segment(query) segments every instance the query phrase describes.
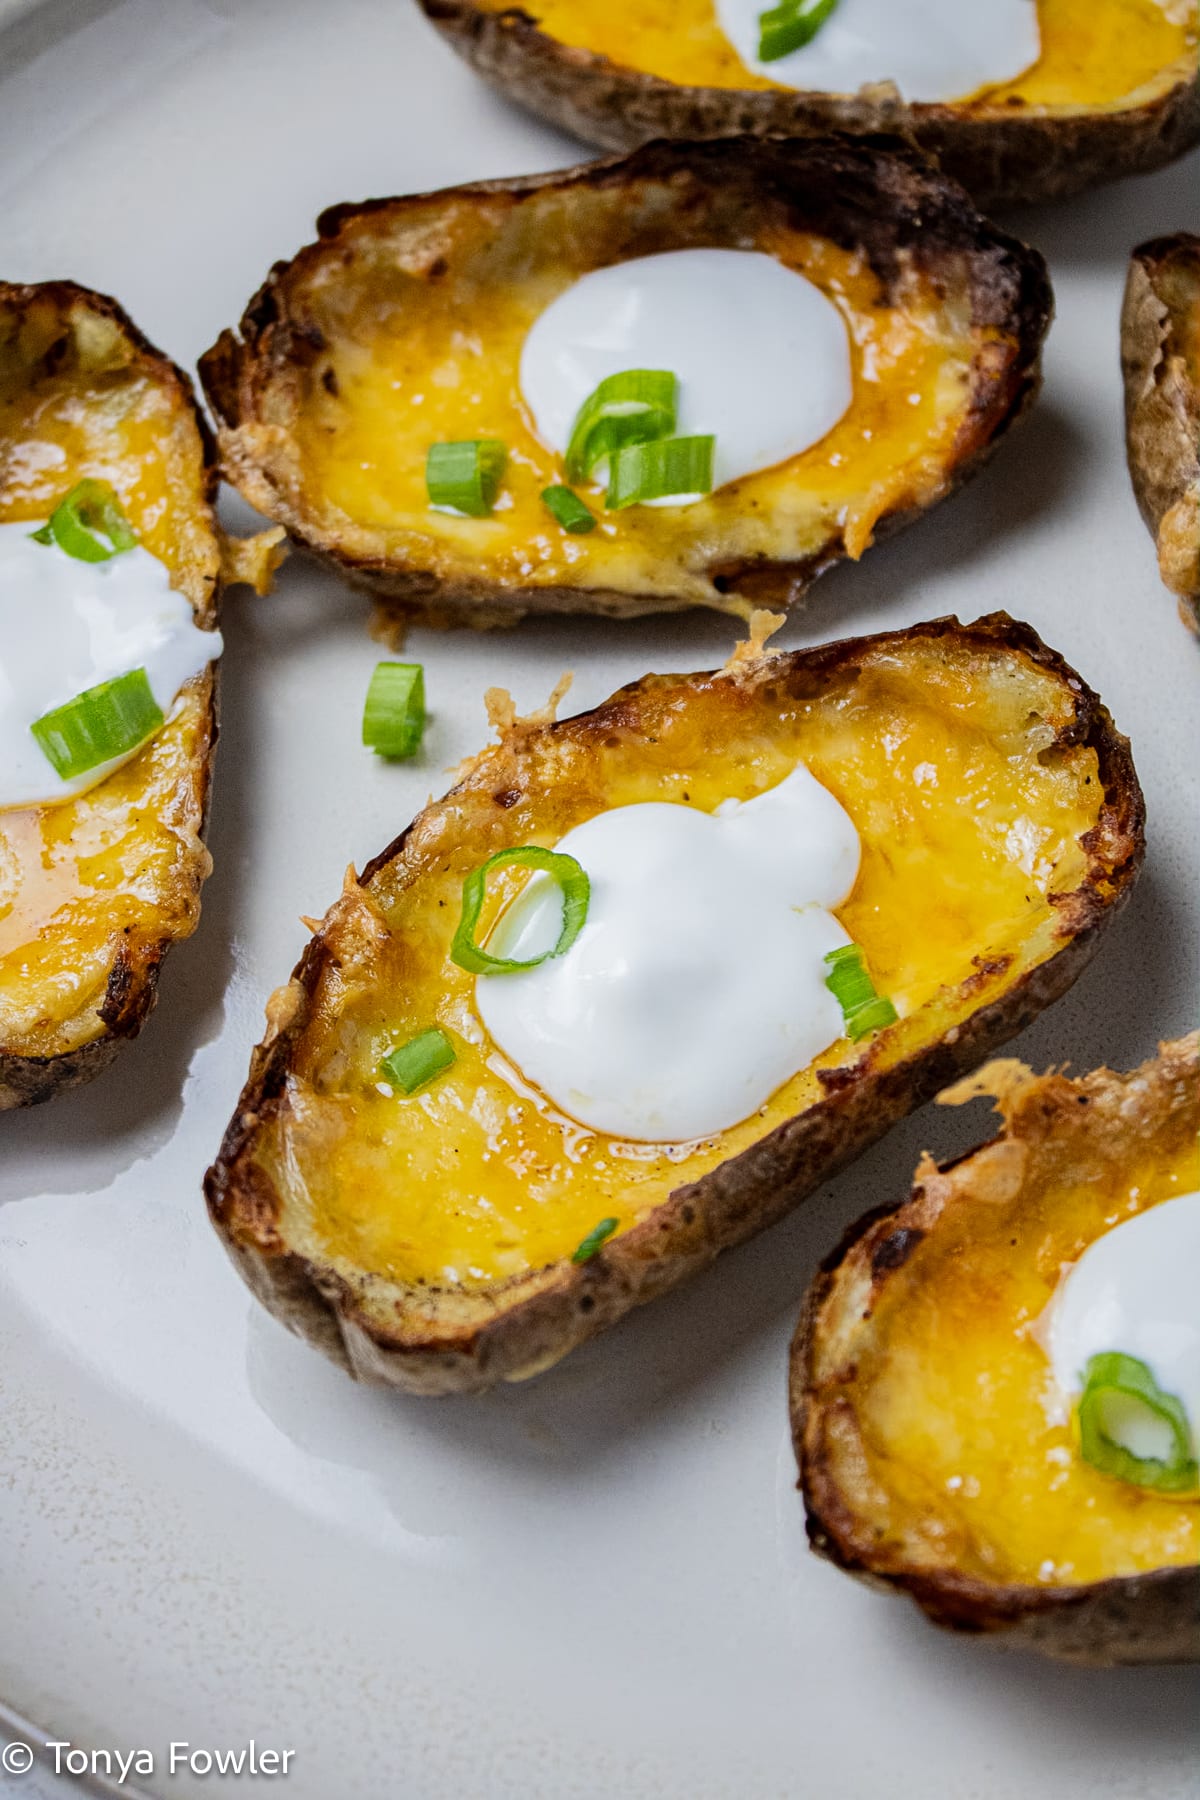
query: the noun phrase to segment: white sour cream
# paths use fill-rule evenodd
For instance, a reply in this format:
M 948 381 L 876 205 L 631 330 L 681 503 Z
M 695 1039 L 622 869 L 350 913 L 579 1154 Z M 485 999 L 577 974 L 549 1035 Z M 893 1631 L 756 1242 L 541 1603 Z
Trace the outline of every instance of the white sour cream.
M 712 814 L 681 804 L 649 803 L 610 809 L 568 832 L 555 847 L 577 858 L 592 883 L 587 921 L 569 951 L 528 971 L 477 978 L 476 1003 L 484 1024 L 505 1055 L 564 1112 L 600 1132 L 631 1139 L 676 1143 L 710 1136 L 749 1117 L 788 1079 L 844 1034 L 841 1007 L 825 985 L 824 955 L 851 940 L 830 912 L 852 889 L 859 865 L 859 835 L 838 801 L 801 764 L 775 788 L 747 802 L 727 801 Z M 533 956 L 555 941 L 561 922 L 560 893 L 549 877 L 534 876 L 500 922 L 489 947 L 514 957 Z
M 129 757 L 116 758 L 69 781 L 61 779 L 30 732 L 33 722 L 88 689 L 137 668 L 145 668 L 152 693 L 164 716 L 170 715 L 182 686 L 222 653 L 220 634 L 197 628 L 189 601 L 172 588 L 165 565 L 139 545 L 104 562 L 89 563 L 70 556 L 56 545 L 42 545 L 31 539 L 37 521 L 0 524 L 0 809 L 61 802 L 96 785 Z
M 909 101 L 936 102 L 965 98 L 981 88 L 1014 80 L 1039 60 L 1041 48 L 1036 0 L 843 0 L 806 46 L 769 63 L 759 61 L 760 15 L 771 0 L 715 0 L 719 24 L 747 67 L 783 87 L 848 95 L 868 84 L 891 81 Z
M 1169 1198 L 1121 1223 L 1092 1243 L 1065 1276 L 1040 1325 L 1038 1334 L 1047 1349 L 1057 1386 L 1073 1402 L 1082 1390 L 1084 1370 L 1091 1356 L 1117 1350 L 1148 1365 L 1160 1389 L 1179 1398 L 1191 1423 L 1194 1454 L 1200 1443 L 1200 1192 Z M 1123 1422 L 1120 1441 L 1136 1456 L 1164 1460 L 1171 1446 L 1167 1427 L 1151 1419 L 1144 1408 L 1134 1407 Z
M 539 437 L 549 448 L 565 454 L 578 410 L 604 378 L 631 369 L 669 370 L 679 379 L 676 436 L 715 435 L 714 487 L 798 455 L 827 434 L 848 409 L 852 396 L 852 370 L 846 325 L 836 307 L 811 281 L 762 252 L 696 248 L 634 259 L 589 272 L 558 296 L 536 320 L 526 337 L 520 363 L 520 387 Z

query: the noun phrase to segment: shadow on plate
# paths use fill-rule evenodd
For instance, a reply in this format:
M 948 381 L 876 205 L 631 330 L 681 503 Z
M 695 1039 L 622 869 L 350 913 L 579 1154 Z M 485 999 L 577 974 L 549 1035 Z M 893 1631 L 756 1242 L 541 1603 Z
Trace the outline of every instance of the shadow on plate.
M 1042 249 L 1053 265 L 1072 265 L 1072 271 L 1093 267 L 1111 277 L 1114 266 L 1121 270 L 1136 243 L 1196 226 L 1196 197 L 1200 181 L 1200 149 L 1195 149 L 1181 160 L 1152 175 L 1130 178 L 1094 190 L 1065 205 L 1005 210 L 1000 219 L 1007 230 Z M 1114 303 L 1120 292 L 1119 280 L 1114 286 Z
M 1137 1742 L 1145 1746 L 1139 1761 L 1145 1770 L 1145 1794 L 1156 1791 L 1154 1769 L 1177 1769 L 1196 1754 L 1200 1713 L 1200 1669 L 1182 1666 L 1087 1669 L 1049 1661 L 1028 1653 L 1009 1652 L 969 1638 L 958 1638 L 927 1623 L 909 1602 L 879 1595 L 878 1629 L 897 1660 L 921 1663 L 935 1683 L 942 1704 L 952 1711 L 958 1704 L 972 1706 L 978 1693 L 998 1719 L 1007 1710 L 1013 1731 L 1044 1746 L 1047 1763 L 1085 1753 L 1093 1765 L 1102 1768 L 1108 1755 L 1127 1767 Z

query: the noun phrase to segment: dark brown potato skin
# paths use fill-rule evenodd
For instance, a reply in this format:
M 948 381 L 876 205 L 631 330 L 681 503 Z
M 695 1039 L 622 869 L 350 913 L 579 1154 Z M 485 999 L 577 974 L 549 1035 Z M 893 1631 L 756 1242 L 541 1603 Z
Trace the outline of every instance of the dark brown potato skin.
M 254 1054 L 248 1079 L 205 1187 L 211 1218 L 244 1280 L 272 1313 L 356 1377 L 424 1394 L 473 1392 L 536 1373 L 623 1316 L 708 1265 L 723 1251 L 770 1225 L 957 1074 L 973 1067 L 1069 988 L 1132 890 L 1144 849 L 1142 796 L 1127 746 L 1095 694 L 1028 628 L 1000 613 L 966 628 L 950 618 L 892 633 L 759 659 L 740 676 L 745 682 L 821 682 L 874 650 L 923 640 L 1012 651 L 1070 684 L 1075 713 L 1068 737 L 1096 749 L 1105 804 L 1089 838 L 1089 877 L 1058 907 L 1061 948 L 990 1003 L 971 1010 L 970 982 L 961 992 L 961 1022 L 942 1041 L 890 1068 L 875 1067 L 868 1049 L 853 1070 L 829 1071 L 824 1099 L 699 1180 L 678 1189 L 642 1223 L 614 1238 L 583 1266 L 563 1261 L 476 1294 L 356 1283 L 291 1248 L 283 1228 L 283 1197 L 254 1159 L 256 1133 L 278 1107 L 324 965 L 334 954 L 326 940 L 336 906 L 309 944 L 289 983 L 268 1005 L 268 1033 Z M 636 722 L 640 693 L 657 682 L 708 681 L 710 677 L 646 677 L 591 713 L 526 730 L 512 763 L 512 745 L 483 753 L 455 792 L 535 782 L 557 734 L 602 738 L 614 718 Z M 356 884 L 361 887 L 405 849 L 406 832 L 367 866 Z
M 992 1583 L 947 1567 L 932 1570 L 907 1564 L 903 1552 L 880 1546 L 831 1466 L 828 1435 L 840 1411 L 851 1408 L 843 1381 L 852 1379 L 857 1321 L 869 1315 L 872 1299 L 905 1259 L 903 1246 L 934 1230 L 945 1199 L 932 1202 L 919 1182 L 903 1204 L 879 1208 L 857 1223 L 823 1265 L 806 1298 L 791 1350 L 789 1389 L 792 1428 L 811 1545 L 819 1554 L 880 1590 L 906 1593 L 938 1626 L 983 1637 L 1005 1648 L 1032 1650 L 1061 1660 L 1094 1666 L 1200 1661 L 1200 1567 L 1169 1567 L 1143 1574 L 1063 1587 Z M 1200 1129 L 1200 1040 L 1195 1033 L 1161 1047 L 1159 1056 L 1126 1076 L 1103 1069 L 1074 1081 L 1055 1075 L 1023 1082 L 1015 1107 L 1001 1106 L 1006 1118 L 1000 1141 L 1016 1136 L 1028 1142 L 1059 1132 L 1095 1129 L 1097 1120 L 1110 1130 L 1151 1142 L 1165 1121 L 1191 1117 L 1192 1129 Z M 940 1171 L 964 1198 L 971 1195 L 974 1153 Z M 836 1333 L 843 1384 L 821 1355 Z M 1086 1123 L 1080 1121 L 1079 1099 L 1088 1098 Z
M 180 581 L 202 626 L 216 625 L 224 578 L 267 583 L 274 562 L 266 536 L 243 547 L 227 543 L 215 517 L 217 478 L 215 445 L 188 376 L 147 340 L 115 300 L 66 280 L 29 285 L 0 283 L 0 318 L 20 322 L 31 308 L 53 304 L 61 318 L 63 336 L 47 354 L 47 362 L 79 331 L 98 321 L 115 329 L 126 353 L 126 366 L 149 378 L 171 398 L 174 418 L 173 430 L 195 468 L 194 492 L 175 495 L 178 506 L 192 511 L 192 547 Z M 104 1034 L 72 1050 L 53 1056 L 22 1055 L 20 1044 L 0 1047 L 0 1111 L 37 1104 L 93 1079 L 113 1060 L 122 1044 L 137 1035 L 155 1003 L 160 967 L 177 934 L 165 931 L 159 936 L 135 934 L 115 947 L 103 1000 L 98 1009 Z M 208 735 L 202 768 L 198 772 L 198 831 L 202 832 L 207 813 L 217 728 L 216 670 L 207 676 Z M 212 865 L 199 839 L 193 852 L 181 860 L 178 872 L 180 891 L 197 896 Z M 36 384 L 42 364 L 30 363 L 29 381 Z
M 742 133 L 806 136 L 834 131 L 905 133 L 929 153 L 983 205 L 1062 200 L 1107 180 L 1161 168 L 1200 140 L 1200 72 L 1138 108 L 1064 118 L 1034 111 L 973 116 L 946 105 L 907 104 L 884 89 L 854 97 L 780 90 L 744 90 L 681 86 L 555 41 L 520 7 L 492 13 L 468 0 L 419 0 L 424 12 L 447 41 L 492 86 L 573 135 L 607 150 L 629 149 L 656 138 L 696 140 Z
M 889 291 L 905 258 L 965 289 L 973 326 L 999 327 L 1016 350 L 1002 370 L 977 357 L 970 406 L 941 490 L 931 499 L 884 513 L 875 526 L 876 540 L 908 524 L 978 471 L 1039 392 L 1041 347 L 1052 317 L 1053 299 L 1042 256 L 982 219 L 966 195 L 902 139 L 879 136 L 791 141 L 738 137 L 715 143 L 652 143 L 630 155 L 557 172 L 331 208 L 318 219 L 319 238 L 288 263 L 277 264 L 242 316 L 237 333 L 226 330 L 199 363 L 202 384 L 217 419 L 223 474 L 255 505 L 354 584 L 387 602 L 442 621 L 490 625 L 514 622 L 528 611 L 587 611 L 622 617 L 687 605 L 667 592 L 503 585 L 472 565 L 447 579 L 384 555 L 366 560 L 312 521 L 287 492 L 288 454 L 276 452 L 273 467 L 241 448 L 237 427 L 279 423 L 287 374 L 320 356 L 312 325 L 292 302 L 293 272 L 305 277 L 317 266 L 334 271 L 350 254 L 342 235 L 374 214 L 381 232 L 412 232 L 415 243 L 428 242 L 430 201 L 455 209 L 473 198 L 575 191 L 584 206 L 589 191 L 624 187 L 635 198 L 652 184 L 674 183 L 691 220 L 783 207 L 790 222 L 864 252 Z M 840 531 L 800 560 L 716 564 L 707 571 L 731 610 L 745 617 L 753 607 L 785 608 L 798 601 L 817 576 L 846 554 Z M 632 253 L 617 242 L 596 244 L 596 266 Z
M 1200 321 L 1200 237 L 1182 233 L 1144 243 L 1134 251 L 1128 273 L 1121 322 L 1121 354 L 1125 399 L 1126 437 L 1129 469 L 1141 513 L 1157 545 L 1163 581 L 1179 598 L 1181 616 L 1192 631 L 1200 634 L 1200 385 L 1181 352 L 1189 317 Z M 1193 324 L 1196 340 L 1200 343 L 1200 326 Z

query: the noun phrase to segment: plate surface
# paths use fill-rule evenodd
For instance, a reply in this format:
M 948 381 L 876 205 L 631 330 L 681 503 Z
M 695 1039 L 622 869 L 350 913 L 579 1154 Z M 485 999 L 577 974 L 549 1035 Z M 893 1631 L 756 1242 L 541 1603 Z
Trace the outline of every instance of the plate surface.
M 732 626 L 719 618 L 531 623 L 507 635 L 412 633 L 435 715 L 420 767 L 377 767 L 356 744 L 360 702 L 375 658 L 363 602 L 297 556 L 265 602 L 238 592 L 227 607 L 222 733 L 210 843 L 216 863 L 198 936 L 173 954 L 154 1021 L 103 1080 L 48 1107 L 0 1121 L 0 1696 L 49 1736 L 89 1749 L 152 1752 L 151 1794 L 212 1794 L 238 1782 L 168 1769 L 168 1744 L 292 1749 L 288 1792 L 308 1800 L 379 1795 L 717 1797 L 821 1795 L 846 1800 L 1178 1800 L 1195 1791 L 1200 1681 L 1184 1669 L 1096 1674 L 1058 1669 L 946 1639 L 808 1555 L 785 1425 L 784 1356 L 799 1297 L 816 1261 L 865 1207 L 904 1191 L 922 1146 L 946 1156 L 987 1134 L 986 1114 L 923 1111 L 778 1229 L 531 1385 L 480 1399 L 426 1404 L 356 1388 L 254 1307 L 208 1229 L 198 1185 L 235 1100 L 269 989 L 284 977 L 351 860 L 361 866 L 486 735 L 482 690 L 500 681 L 528 707 L 570 666 L 581 708 L 649 669 L 710 668 L 730 651 Z M 67 275 L 117 295 L 153 339 L 188 366 L 330 202 L 559 165 L 578 149 L 493 98 L 442 46 L 406 0 L 128 0 L 42 9 L 0 39 L 0 270 L 11 280 Z M 780 640 L 787 646 L 1001 606 L 1029 620 L 1099 688 L 1133 743 L 1150 810 L 1148 865 L 1133 902 L 1074 991 L 1018 1042 L 1031 1061 L 1129 1066 L 1195 1021 L 1200 993 L 1200 841 L 1196 755 L 1200 654 L 1161 587 L 1124 470 L 1116 332 L 1126 253 L 1142 237 L 1199 223 L 1200 156 L 1170 171 L 1012 222 L 1049 253 L 1059 302 L 1040 407 L 977 484 L 908 535 L 825 578 Z

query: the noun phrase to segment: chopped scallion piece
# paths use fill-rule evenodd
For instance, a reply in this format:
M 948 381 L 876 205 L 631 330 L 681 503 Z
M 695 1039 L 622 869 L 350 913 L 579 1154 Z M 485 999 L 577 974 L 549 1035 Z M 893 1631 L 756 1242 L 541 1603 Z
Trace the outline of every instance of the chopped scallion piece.
M 35 541 L 46 545 L 55 544 L 67 554 L 85 562 L 102 562 L 133 548 L 138 542 L 110 483 L 90 478 L 78 483 L 54 510 L 45 526 L 30 534 Z
M 607 1217 L 599 1222 L 581 1242 L 572 1254 L 571 1261 L 576 1264 L 585 1263 L 597 1253 L 607 1239 L 618 1229 L 619 1221 L 616 1217 Z
M 425 1030 L 403 1044 L 394 1048 L 381 1060 L 380 1071 L 386 1081 L 410 1094 L 426 1084 L 456 1061 L 456 1052 L 449 1036 L 437 1026 Z
M 896 1022 L 898 1016 L 892 1001 L 878 995 L 865 963 L 861 946 L 850 944 L 828 953 L 824 959 L 827 968 L 826 985 L 840 1004 L 848 1037 L 856 1042 L 870 1033 Z
M 36 720 L 30 728 L 41 750 L 63 780 L 70 781 L 115 758 L 127 755 L 162 727 L 165 718 L 154 697 L 144 667 L 94 686 Z
M 451 945 L 450 956 L 457 965 L 470 972 L 480 974 L 509 973 L 538 966 L 543 961 L 564 954 L 581 931 L 589 909 L 590 887 L 587 874 L 574 857 L 537 846 L 516 846 L 496 853 L 468 874 L 463 885 L 461 916 Z M 549 874 L 562 891 L 563 906 L 561 930 L 553 947 L 529 959 L 509 959 L 491 955 L 476 942 L 475 933 L 486 896 L 488 876 L 497 869 L 518 865 Z
M 380 756 L 390 759 L 403 759 L 413 756 L 419 747 L 426 723 L 423 669 L 421 665 L 382 661 L 376 666 L 367 692 L 362 723 L 362 743 Z
M 760 40 L 758 54 L 760 62 L 769 62 L 780 59 L 810 42 L 836 9 L 839 0 L 783 0 L 783 4 L 759 14 Z
M 561 527 L 569 533 L 585 533 L 591 531 L 596 523 L 595 517 L 569 486 L 553 485 L 543 490 L 541 497 L 547 508 Z
M 610 458 L 606 506 L 610 511 L 655 499 L 682 498 L 710 493 L 713 483 L 714 436 L 704 436 L 664 438 L 652 443 L 641 443 L 615 451 Z
M 605 378 L 582 405 L 574 421 L 565 459 L 568 479 L 574 483 L 586 480 L 600 461 L 611 457 L 619 449 L 669 436 L 675 429 L 678 379 L 671 371 L 629 370 Z
M 436 443 L 428 449 L 426 467 L 426 485 L 431 504 L 451 508 L 471 517 L 485 517 L 491 512 L 499 487 L 507 456 L 505 445 L 498 438 Z
M 1117 1351 L 1091 1356 L 1084 1372 L 1084 1387 L 1077 1413 L 1081 1456 L 1096 1469 L 1136 1486 L 1169 1493 L 1193 1490 L 1200 1481 L 1187 1414 L 1179 1398 L 1160 1389 L 1150 1368 L 1138 1359 Z M 1136 1454 L 1128 1445 L 1129 1436 L 1161 1441 L 1167 1455 L 1160 1457 Z

